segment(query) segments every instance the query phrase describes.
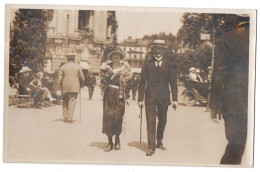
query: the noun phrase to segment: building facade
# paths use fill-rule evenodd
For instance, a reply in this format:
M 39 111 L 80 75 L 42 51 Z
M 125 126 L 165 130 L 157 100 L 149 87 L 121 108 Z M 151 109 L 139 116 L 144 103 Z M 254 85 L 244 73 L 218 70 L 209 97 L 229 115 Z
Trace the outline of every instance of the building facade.
M 61 62 L 66 62 L 66 53 L 74 53 L 76 56 L 76 61 L 78 62 L 83 60 L 88 62 L 90 66 L 91 71 L 95 73 L 99 73 L 102 56 L 103 52 L 107 45 L 111 44 L 111 43 L 116 35 L 117 25 L 116 19 L 114 11 L 103 11 L 81 10 L 48 10 L 48 20 L 47 22 L 48 28 L 46 46 L 46 59 L 47 57 L 45 68 L 48 73 L 52 72 L 59 67 Z
M 129 38 L 119 43 L 118 42 L 118 47 L 120 47 L 124 52 L 126 56 L 126 58 L 128 62 L 131 67 L 131 68 L 135 68 L 140 69 L 142 66 L 144 62 L 146 53 L 149 51 L 148 44 L 149 46 L 149 41 L 144 41 L 140 39 L 133 39 L 129 37 Z

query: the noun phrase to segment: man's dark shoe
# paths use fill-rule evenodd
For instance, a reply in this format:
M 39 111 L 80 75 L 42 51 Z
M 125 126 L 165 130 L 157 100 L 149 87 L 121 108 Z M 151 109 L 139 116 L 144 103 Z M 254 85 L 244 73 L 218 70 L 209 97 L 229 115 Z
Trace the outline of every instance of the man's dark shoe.
M 157 145 L 157 149 L 158 148 L 162 150 L 166 150 L 166 149 L 163 145 L 162 143 L 161 145 Z
M 152 156 L 154 154 L 155 150 L 153 149 L 148 149 L 147 153 L 146 151 L 146 156 Z

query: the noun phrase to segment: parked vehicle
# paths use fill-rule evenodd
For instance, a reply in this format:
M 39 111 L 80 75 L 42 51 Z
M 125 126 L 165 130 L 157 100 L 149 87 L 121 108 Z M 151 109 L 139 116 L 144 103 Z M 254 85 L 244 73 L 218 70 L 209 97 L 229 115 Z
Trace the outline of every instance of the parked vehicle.
M 184 85 L 186 89 L 182 92 L 184 104 L 187 106 L 191 106 L 195 105 L 197 101 L 202 105 L 204 106 L 207 105 L 208 101 L 208 93 L 209 95 L 208 83 L 202 83 L 191 81 L 187 78 L 185 78 L 184 81 Z

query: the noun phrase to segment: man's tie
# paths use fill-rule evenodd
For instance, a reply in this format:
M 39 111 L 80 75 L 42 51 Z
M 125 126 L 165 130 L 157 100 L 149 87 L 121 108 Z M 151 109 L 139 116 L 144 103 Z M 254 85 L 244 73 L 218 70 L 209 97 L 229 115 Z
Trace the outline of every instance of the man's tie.
M 160 66 L 162 62 L 161 59 L 160 61 L 156 61 L 155 60 L 157 69 L 161 67 Z

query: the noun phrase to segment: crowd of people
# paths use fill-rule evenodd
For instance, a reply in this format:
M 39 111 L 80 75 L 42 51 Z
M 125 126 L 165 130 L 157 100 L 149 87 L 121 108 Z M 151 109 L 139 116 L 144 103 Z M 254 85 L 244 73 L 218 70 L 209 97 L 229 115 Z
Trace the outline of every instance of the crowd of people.
M 44 107 L 55 105 L 61 105 L 62 103 L 62 96 L 63 96 L 60 88 L 58 88 L 58 79 L 60 74 L 59 74 L 61 67 L 66 64 L 65 63 L 61 63 L 59 68 L 55 70 L 53 74 L 52 73 L 42 72 L 38 72 L 34 73 L 28 66 L 24 66 L 15 76 L 10 78 L 10 85 L 13 89 L 17 89 L 17 96 L 28 96 L 32 98 L 34 102 L 31 102 L 31 107 L 34 108 L 40 109 Z M 96 78 L 94 74 L 90 72 L 88 72 L 88 73 L 84 79 L 85 81 L 84 86 L 88 87 L 89 93 L 89 99 L 92 99 L 93 92 L 96 85 Z M 22 107 L 24 106 L 20 106 L 18 107 Z

